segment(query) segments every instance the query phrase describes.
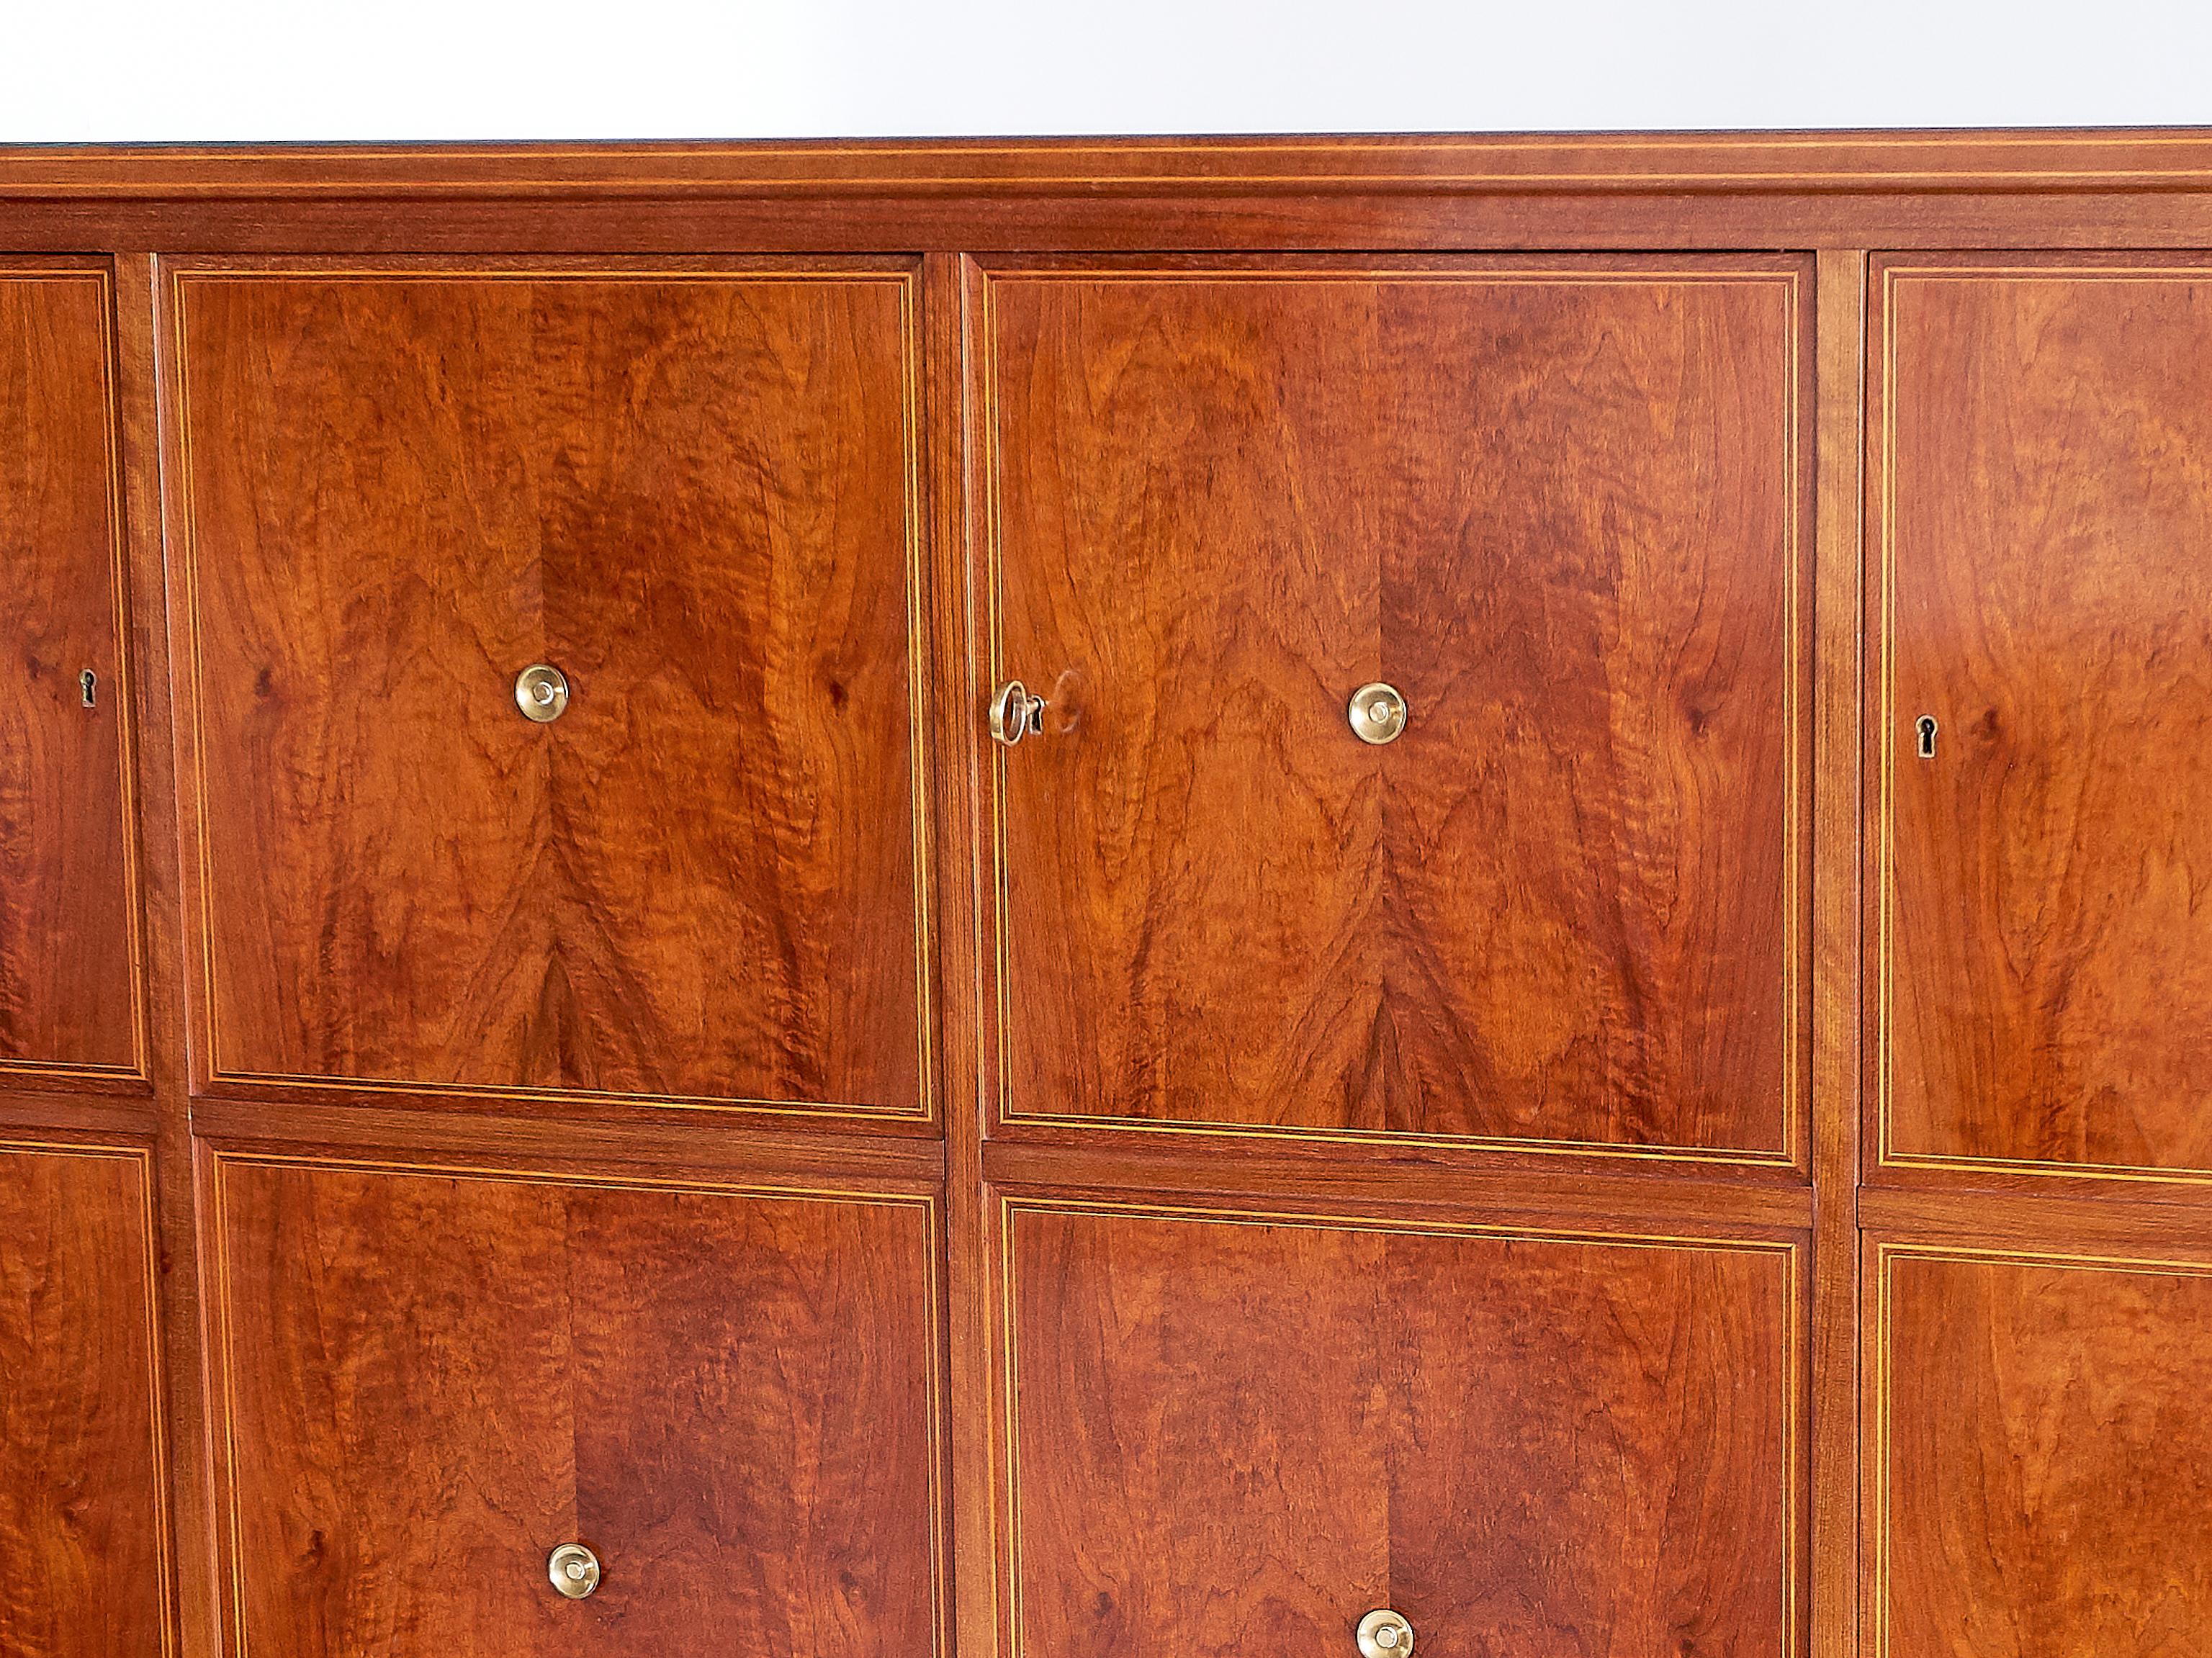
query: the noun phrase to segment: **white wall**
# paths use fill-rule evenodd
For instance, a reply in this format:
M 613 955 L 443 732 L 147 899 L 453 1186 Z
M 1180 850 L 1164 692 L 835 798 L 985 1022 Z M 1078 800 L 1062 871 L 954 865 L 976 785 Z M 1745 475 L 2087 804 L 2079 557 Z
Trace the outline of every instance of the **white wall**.
M 2189 124 L 2212 122 L 2212 0 L 2084 0 L 1910 3 L 1910 0 L 1700 0 L 1699 3 L 1286 0 L 1270 5 L 1202 0 L 1062 5 L 1005 0 L 394 0 L 339 6 L 304 0 L 0 0 L 0 141 L 712 137 L 1960 125 Z

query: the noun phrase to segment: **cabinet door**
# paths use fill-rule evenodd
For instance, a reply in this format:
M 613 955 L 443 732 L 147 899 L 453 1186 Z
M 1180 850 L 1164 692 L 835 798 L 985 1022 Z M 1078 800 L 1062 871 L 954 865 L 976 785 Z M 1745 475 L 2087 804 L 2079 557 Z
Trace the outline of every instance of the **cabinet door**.
M 1893 1658 L 2064 1658 L 2089 1654 L 2174 1658 L 2201 1652 L 2212 1610 L 2212 1419 L 2204 1408 L 2204 1377 L 2212 1365 L 2212 1266 L 2204 1263 L 2018 1255 L 1893 1244 L 1878 1248 L 1870 1276 L 1877 1332 L 1872 1520 L 1877 1649 Z
M 0 1071 L 137 1071 L 140 1066 L 134 972 L 118 579 L 119 517 L 110 368 L 111 279 L 105 266 L 0 260 Z
M 1788 1162 L 1798 1146 L 1801 928 L 1802 265 L 1791 260 L 1682 258 L 1567 263 L 1069 264 L 990 269 L 981 287 L 978 402 L 988 446 L 990 665 L 1048 699 L 1041 729 L 998 765 L 999 941 L 1006 1116 L 1332 1133 L 1393 1133 Z M 1395 687 L 1410 711 L 1395 741 L 1363 742 L 1347 716 L 1354 690 L 1374 681 Z
M 535 1093 L 580 1090 L 913 1117 L 924 1112 L 912 619 L 916 599 L 911 267 L 519 269 L 488 261 L 453 269 L 185 269 L 173 293 L 192 687 L 198 709 L 201 873 L 214 1074 Z M 567 693 L 524 717 L 519 677 L 542 664 L 562 675 Z
M 1014 1199 L 1005 1204 L 1011 1614 L 1017 1650 L 1035 1658 L 1110 1658 L 1141 1652 L 1336 1658 L 1366 1612 L 1388 1606 L 1411 1621 L 1419 1653 L 1440 1658 L 1626 1658 L 1795 1653 L 1797 1331 L 1794 1257 L 1789 1245 L 1595 1239 Z
M 1879 272 L 1882 388 L 1875 424 L 1883 567 L 1874 618 L 1887 671 L 1875 736 L 1881 877 L 1882 1154 L 1894 1163 L 2008 1164 L 2055 1172 L 2212 1174 L 2212 268 L 2179 260 L 2004 258 L 1896 261 Z
M 74 1145 L 0 1145 L 0 1560 L 5 1560 L 5 1591 L 0 1593 L 0 1651 L 13 1658 L 102 1658 L 164 1653 L 168 1573 L 157 1411 L 149 1157 L 142 1152 Z
M 216 1208 L 232 1556 L 242 1650 L 307 1658 L 668 1655 L 823 1651 L 905 1658 L 935 1648 L 939 1521 L 931 1209 L 927 1200 L 614 1185 L 223 1160 Z M 604 1575 L 588 1599 L 562 1599 L 548 1581 L 550 1552 L 576 1540 L 596 1553 Z

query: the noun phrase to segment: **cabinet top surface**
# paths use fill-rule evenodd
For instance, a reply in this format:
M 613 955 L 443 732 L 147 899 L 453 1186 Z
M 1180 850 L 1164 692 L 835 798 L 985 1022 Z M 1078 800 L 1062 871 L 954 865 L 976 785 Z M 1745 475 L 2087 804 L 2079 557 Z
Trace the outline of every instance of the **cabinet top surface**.
M 0 201 L 70 199 L 724 197 L 809 192 L 900 196 L 1275 194 L 1321 191 L 1435 194 L 2053 192 L 2202 191 L 2212 186 L 2212 128 L 1902 131 L 1336 136 L 615 143 L 435 143 L 235 146 L 0 146 Z

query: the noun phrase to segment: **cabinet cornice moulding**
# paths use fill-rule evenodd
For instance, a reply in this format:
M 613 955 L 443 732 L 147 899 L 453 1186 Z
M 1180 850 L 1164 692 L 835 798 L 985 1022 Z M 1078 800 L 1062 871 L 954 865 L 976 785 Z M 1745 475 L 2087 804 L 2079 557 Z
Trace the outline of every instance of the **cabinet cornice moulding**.
M 744 199 L 798 193 L 931 197 L 1291 195 L 1315 191 L 1454 196 L 2201 191 L 2212 187 L 2212 129 L 2148 129 L 1349 137 L 1021 139 L 611 143 L 0 146 L 0 201 Z

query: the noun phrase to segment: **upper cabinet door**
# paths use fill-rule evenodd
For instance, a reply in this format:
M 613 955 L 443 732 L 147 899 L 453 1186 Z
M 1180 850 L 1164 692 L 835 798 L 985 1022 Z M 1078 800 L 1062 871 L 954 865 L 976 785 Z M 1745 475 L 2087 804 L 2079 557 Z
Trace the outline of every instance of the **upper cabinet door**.
M 204 1007 L 214 1075 L 538 1093 L 569 1090 L 913 1118 L 926 1114 L 918 776 L 915 274 L 911 264 L 520 267 L 489 261 L 381 268 L 183 268 L 171 292 L 188 670 L 197 718 Z
M 112 279 L 104 263 L 0 260 L 0 1072 L 138 1072 L 142 1061 L 133 959 L 134 926 L 121 620 L 120 519 L 111 367 Z
M 1058 262 L 987 267 L 972 311 L 989 541 L 983 610 L 987 670 L 1046 699 L 1036 729 L 996 766 L 997 945 L 1006 1118 L 1462 1139 L 1510 1146 L 1789 1163 L 1802 1137 L 1806 271 L 1798 259 L 1747 257 L 1500 261 Z
M 1877 936 L 1882 1156 L 1892 1163 L 2005 1165 L 2054 1173 L 2212 1175 L 2212 267 L 2178 260 L 2011 257 L 1896 259 L 1877 270 L 1879 378 L 1874 429 L 1879 567 L 1869 621 L 1885 665 L 1872 735 L 1881 909 Z

